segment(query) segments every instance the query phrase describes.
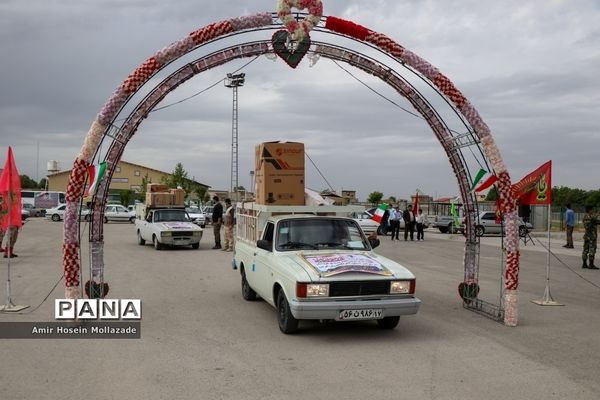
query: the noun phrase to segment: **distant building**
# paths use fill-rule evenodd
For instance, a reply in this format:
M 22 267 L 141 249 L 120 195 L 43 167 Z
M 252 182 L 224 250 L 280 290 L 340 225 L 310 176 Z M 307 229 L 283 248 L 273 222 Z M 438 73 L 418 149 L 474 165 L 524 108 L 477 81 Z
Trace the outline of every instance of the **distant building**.
M 109 192 L 113 191 L 130 190 L 136 193 L 142 192 L 142 180 L 147 176 L 148 182 L 161 183 L 163 179 L 171 176 L 171 174 L 163 171 L 124 161 L 120 161 L 117 165 L 109 186 Z M 67 170 L 48 175 L 48 191 L 66 191 L 69 177 L 71 170 Z M 211 186 L 199 182 L 192 181 L 195 183 L 207 189 Z
M 356 191 L 354 190 L 341 190 L 341 198 L 342 196 L 345 200 L 346 198 L 346 204 L 354 204 L 358 203 L 358 199 L 356 197 Z

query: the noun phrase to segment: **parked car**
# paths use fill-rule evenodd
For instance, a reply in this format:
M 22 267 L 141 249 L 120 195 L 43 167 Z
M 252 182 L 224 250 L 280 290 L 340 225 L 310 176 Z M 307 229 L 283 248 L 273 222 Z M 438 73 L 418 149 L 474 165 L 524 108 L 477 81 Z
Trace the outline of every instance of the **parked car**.
M 104 218 L 104 222 L 106 223 L 110 221 L 128 221 L 134 224 L 135 220 L 135 211 L 131 211 L 127 208 L 121 205 L 108 205 L 105 207 Z
M 23 208 L 21 210 L 21 216 L 22 220 L 25 220 L 30 217 L 30 213 L 27 209 Z
M 212 216 L 213 206 L 206 206 L 202 209 L 202 213 L 203 212 L 205 217 L 206 223 L 211 223 L 212 221 Z
M 203 228 L 206 226 L 206 219 L 205 215 L 202 211 L 202 210 L 196 207 L 188 207 L 185 209 L 191 221 L 197 225 Z
M 41 209 L 37 208 L 33 205 L 28 203 L 26 203 L 22 205 L 22 209 L 27 211 L 29 217 L 39 217 L 43 215 L 43 213 Z
M 349 215 L 357 222 L 365 234 L 369 235 L 370 234 L 377 231 L 379 224 L 373 220 L 371 215 L 366 212 L 358 213 L 359 212 L 354 212 Z
M 481 236 L 489 234 L 501 234 L 504 226 L 503 224 L 496 221 L 496 215 L 494 211 L 485 211 L 480 213 L 477 219 L 475 228 L 475 232 L 476 236 Z M 534 227 L 529 223 L 523 221 L 519 216 L 518 221 L 519 231 L 519 235 L 522 237 L 526 236 Z
M 58 222 L 64 219 L 64 215 L 66 208 L 66 204 L 61 204 L 56 207 L 52 208 L 46 210 L 46 218 L 51 220 L 55 222 Z M 89 221 L 91 217 L 91 212 L 88 208 L 81 209 L 81 218 Z

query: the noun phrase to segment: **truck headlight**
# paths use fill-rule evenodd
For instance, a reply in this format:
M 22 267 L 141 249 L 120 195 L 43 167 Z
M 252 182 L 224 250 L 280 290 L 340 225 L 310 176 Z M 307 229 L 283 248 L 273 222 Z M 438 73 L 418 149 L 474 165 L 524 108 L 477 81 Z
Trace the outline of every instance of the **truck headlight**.
M 390 287 L 390 294 L 407 294 L 414 293 L 415 287 L 415 281 L 413 280 L 407 280 L 405 281 L 392 281 Z
M 170 231 L 162 231 L 161 233 L 161 237 L 170 237 L 172 236 L 172 232 Z
M 202 232 L 200 231 L 193 231 L 192 235 L 195 236 L 200 236 Z
M 329 284 L 313 284 L 297 282 L 296 293 L 299 298 L 316 297 L 329 297 Z

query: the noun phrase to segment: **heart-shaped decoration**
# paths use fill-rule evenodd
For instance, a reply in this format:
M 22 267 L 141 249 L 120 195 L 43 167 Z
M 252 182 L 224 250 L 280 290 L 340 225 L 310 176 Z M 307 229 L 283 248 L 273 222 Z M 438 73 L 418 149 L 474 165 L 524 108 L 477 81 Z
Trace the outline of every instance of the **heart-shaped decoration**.
M 459 296 L 462 298 L 465 303 L 470 304 L 472 300 L 476 298 L 479 292 L 479 285 L 473 282 L 471 283 L 461 282 L 458 287 Z
M 309 35 L 307 35 L 299 42 L 294 50 L 290 50 L 287 45 L 288 32 L 284 30 L 281 30 L 274 33 L 272 37 L 272 42 L 275 53 L 287 63 L 290 67 L 295 68 L 297 66 L 308 51 L 311 43 Z
M 92 299 L 101 298 L 105 298 L 109 291 L 109 286 L 107 282 L 101 283 L 97 283 L 93 281 L 88 280 L 84 286 L 85 293 L 88 298 Z

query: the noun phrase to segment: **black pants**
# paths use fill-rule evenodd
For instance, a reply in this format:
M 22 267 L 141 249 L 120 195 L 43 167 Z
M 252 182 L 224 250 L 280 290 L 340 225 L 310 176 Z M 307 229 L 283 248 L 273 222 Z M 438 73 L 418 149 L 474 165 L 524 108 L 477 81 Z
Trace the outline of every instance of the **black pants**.
M 397 240 L 399 240 L 399 234 L 400 226 L 400 222 L 396 220 L 397 221 L 393 220 L 390 221 L 392 234 L 390 239 L 394 240 L 394 238 Z
M 424 224 L 420 223 L 418 223 L 416 224 L 417 234 L 417 240 L 424 240 Z
M 413 240 L 414 240 L 414 231 L 415 225 L 414 221 L 410 222 L 405 222 L 404 239 L 407 240 L 409 232 L 410 232 L 410 239 Z
M 387 236 L 388 220 L 382 220 L 378 230 L 379 230 L 379 234 L 382 235 Z

